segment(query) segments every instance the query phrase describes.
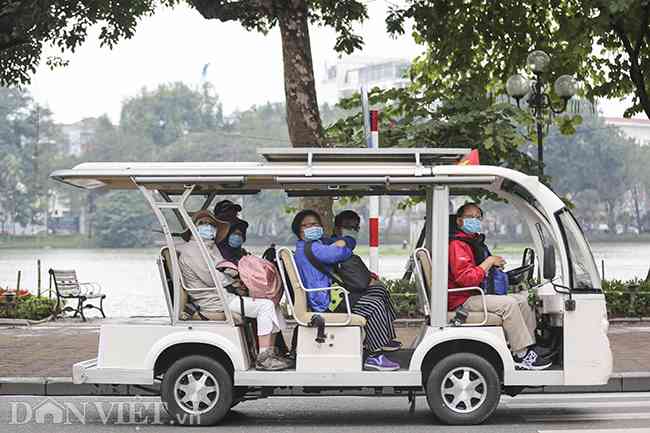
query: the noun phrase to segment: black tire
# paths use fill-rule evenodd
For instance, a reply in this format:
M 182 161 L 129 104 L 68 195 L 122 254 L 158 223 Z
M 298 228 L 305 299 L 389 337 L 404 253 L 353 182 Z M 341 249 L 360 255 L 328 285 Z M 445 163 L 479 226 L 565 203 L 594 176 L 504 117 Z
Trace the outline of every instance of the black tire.
M 427 401 L 436 418 L 443 423 L 451 425 L 473 425 L 482 423 L 492 414 L 498 405 L 501 393 L 500 379 L 494 367 L 484 357 L 471 353 L 458 353 L 445 357 L 433 367 L 426 382 Z M 454 389 L 454 380 L 459 380 L 458 388 Z M 448 391 L 443 394 L 443 387 Z M 452 380 L 451 374 L 457 379 Z M 458 397 L 457 401 L 454 396 Z
M 229 373 L 217 360 L 201 355 L 192 355 L 180 359 L 173 363 L 163 376 L 161 395 L 164 406 L 176 424 L 189 425 L 213 425 L 218 423 L 230 410 L 233 399 L 233 382 Z M 191 401 L 183 401 L 184 397 L 190 393 L 182 390 L 185 388 L 191 390 L 202 385 L 190 384 L 190 375 L 195 382 L 199 382 L 205 378 L 204 385 L 196 395 L 204 398 L 208 403 L 200 401 L 194 405 Z

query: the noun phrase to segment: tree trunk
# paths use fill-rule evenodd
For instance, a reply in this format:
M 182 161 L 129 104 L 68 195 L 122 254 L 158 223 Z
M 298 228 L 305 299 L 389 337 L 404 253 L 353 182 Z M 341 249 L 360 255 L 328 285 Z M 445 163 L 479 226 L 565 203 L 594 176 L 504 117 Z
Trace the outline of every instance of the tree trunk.
M 283 57 L 286 105 L 289 138 L 293 147 L 319 147 L 324 145 L 324 133 L 320 116 L 315 87 L 308 23 L 308 12 L 306 0 L 291 0 L 286 2 L 285 6 L 278 9 L 278 21 L 281 33 Z M 305 208 L 313 209 L 321 215 L 326 233 L 331 233 L 333 224 L 332 198 L 305 198 L 301 201 Z
M 617 233 L 616 228 L 615 205 L 615 201 L 611 200 L 606 202 L 607 208 L 607 212 L 608 224 L 611 235 L 612 234 L 616 235 Z
M 643 232 L 642 221 L 640 211 L 639 202 L 639 198 L 638 185 L 634 185 L 632 192 L 635 210 L 635 215 L 636 225 L 639 232 L 639 234 Z

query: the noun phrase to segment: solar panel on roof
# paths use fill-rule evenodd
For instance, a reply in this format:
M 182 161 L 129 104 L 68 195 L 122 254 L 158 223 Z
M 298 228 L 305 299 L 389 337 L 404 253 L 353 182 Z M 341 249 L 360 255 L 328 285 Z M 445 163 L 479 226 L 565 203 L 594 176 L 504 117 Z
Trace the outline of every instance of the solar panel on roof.
M 428 165 L 443 165 L 456 163 L 472 150 L 468 148 L 384 148 L 380 149 L 358 148 L 318 148 L 258 148 L 258 155 L 262 156 L 267 162 L 336 162 L 340 163 L 345 162 L 393 162 L 409 163 L 417 162 Z

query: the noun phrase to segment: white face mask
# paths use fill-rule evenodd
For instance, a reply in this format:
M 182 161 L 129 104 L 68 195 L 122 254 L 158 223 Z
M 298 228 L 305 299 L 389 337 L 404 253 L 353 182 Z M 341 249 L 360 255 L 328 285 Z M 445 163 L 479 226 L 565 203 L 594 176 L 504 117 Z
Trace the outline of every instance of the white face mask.
M 197 230 L 200 237 L 204 240 L 214 240 L 214 239 L 216 235 L 216 227 L 210 224 L 202 224 L 197 227 Z
M 350 237 L 355 240 L 356 240 L 358 236 L 358 232 L 357 230 L 342 228 L 341 231 L 341 235 L 345 237 L 346 236 Z

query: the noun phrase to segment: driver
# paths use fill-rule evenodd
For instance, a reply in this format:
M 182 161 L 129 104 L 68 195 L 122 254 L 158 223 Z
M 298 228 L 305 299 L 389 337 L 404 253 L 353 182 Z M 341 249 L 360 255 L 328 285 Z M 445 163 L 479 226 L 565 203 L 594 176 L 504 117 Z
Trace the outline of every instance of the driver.
M 484 244 L 481 232 L 481 222 L 484 214 L 476 203 L 466 203 L 459 208 L 456 214 L 456 228 L 449 243 L 449 274 L 448 289 L 482 286 L 489 275 L 492 267 L 503 267 L 506 263 L 503 257 L 490 255 L 478 264 L 471 244 Z M 542 349 L 535 344 L 535 334 L 536 322 L 534 312 L 527 302 L 527 295 L 523 294 L 513 295 L 485 295 L 487 311 L 500 317 L 503 322 L 502 326 L 511 349 L 516 367 L 529 370 L 541 370 L 550 367 L 552 362 L 544 358 Z M 472 295 L 473 291 L 448 292 L 448 311 L 454 311 L 461 307 L 468 312 L 483 313 L 483 301 L 481 295 Z

